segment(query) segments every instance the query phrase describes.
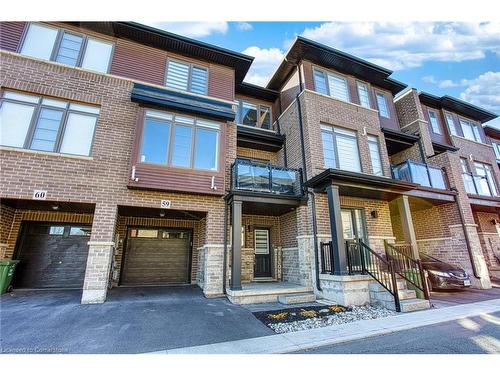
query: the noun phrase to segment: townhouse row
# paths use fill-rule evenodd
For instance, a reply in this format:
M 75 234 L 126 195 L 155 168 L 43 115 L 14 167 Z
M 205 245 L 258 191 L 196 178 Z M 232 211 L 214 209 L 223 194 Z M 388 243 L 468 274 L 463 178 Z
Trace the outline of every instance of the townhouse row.
M 417 91 L 391 78 L 391 71 L 316 42 L 298 36 L 265 88 L 243 82 L 254 58 L 132 22 L 4 22 L 0 24 L 1 201 L 0 248 L 4 257 L 20 260 L 13 285 L 17 288 L 82 288 L 82 303 L 103 303 L 110 287 L 182 284 L 197 284 L 208 297 L 225 295 L 234 303 L 274 301 L 283 294 L 309 293 L 349 305 L 370 302 L 368 284 L 374 276 L 354 275 L 348 249 L 354 239 L 375 254 L 385 255 L 387 247 L 403 249 L 412 260 L 426 253 L 462 267 L 471 275 L 473 287 L 491 288 L 490 277 L 500 277 L 500 200 L 499 195 L 500 131 L 481 126 L 497 115 L 449 96 L 439 97 Z

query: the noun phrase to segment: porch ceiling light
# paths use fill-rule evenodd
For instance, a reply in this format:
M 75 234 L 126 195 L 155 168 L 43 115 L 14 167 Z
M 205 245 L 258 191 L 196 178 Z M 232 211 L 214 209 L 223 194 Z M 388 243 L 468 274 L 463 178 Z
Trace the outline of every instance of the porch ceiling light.
M 162 217 L 166 216 L 165 215 L 165 212 L 164 211 L 160 211 L 160 212 L 159 216 Z
M 56 204 L 54 205 L 52 205 L 52 209 L 55 210 L 59 210 L 60 206 Z

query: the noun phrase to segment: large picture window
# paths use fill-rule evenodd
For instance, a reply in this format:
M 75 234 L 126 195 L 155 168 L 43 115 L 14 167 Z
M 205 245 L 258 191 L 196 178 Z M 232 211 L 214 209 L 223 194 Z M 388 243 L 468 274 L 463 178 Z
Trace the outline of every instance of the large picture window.
M 150 110 L 146 110 L 145 114 L 140 155 L 140 162 L 183 168 L 218 171 L 220 127 L 218 123 L 201 119 Z
M 99 72 L 108 72 L 113 50 L 113 43 L 86 36 L 82 34 L 70 32 L 59 28 L 43 24 L 35 23 L 30 23 L 22 44 L 20 53 L 24 55 L 42 59 L 49 60 L 72 66 L 76 66 Z
M 99 112 L 99 108 L 80 104 L 11 91 L 6 91 L 1 94 L 0 101 L 0 141 L 2 146 L 30 149 L 34 150 L 86 156 L 90 153 Z
M 321 130 L 325 168 L 334 168 L 357 172 L 361 172 L 361 167 L 356 132 L 327 125 L 321 125 Z

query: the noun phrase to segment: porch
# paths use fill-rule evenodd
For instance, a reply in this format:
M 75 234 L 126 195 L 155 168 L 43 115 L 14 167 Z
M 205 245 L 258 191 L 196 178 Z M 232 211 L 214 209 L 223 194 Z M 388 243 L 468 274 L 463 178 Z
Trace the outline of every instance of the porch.
M 308 292 L 312 291 L 310 280 L 305 280 L 300 276 L 305 273 L 301 268 L 298 251 L 297 236 L 300 215 L 297 211 L 304 211 L 301 171 L 297 170 L 249 161 L 238 158 L 232 167 L 231 192 L 226 196 L 225 231 L 226 248 L 224 280 L 228 285 L 224 288 L 230 301 L 239 304 L 274 302 L 278 301 L 279 296 Z

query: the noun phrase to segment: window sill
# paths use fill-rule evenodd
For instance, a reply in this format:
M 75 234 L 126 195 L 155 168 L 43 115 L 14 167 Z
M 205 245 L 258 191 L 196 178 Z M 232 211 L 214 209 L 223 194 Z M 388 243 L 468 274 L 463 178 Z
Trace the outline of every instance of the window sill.
M 44 156 L 48 156 L 65 158 L 82 160 L 86 160 L 88 161 L 93 160 L 93 156 L 86 156 L 66 154 L 53 152 L 42 151 L 20 148 L 13 147 L 7 146 L 0 146 L 0 151 L 10 151 L 15 152 L 32 154 Z

